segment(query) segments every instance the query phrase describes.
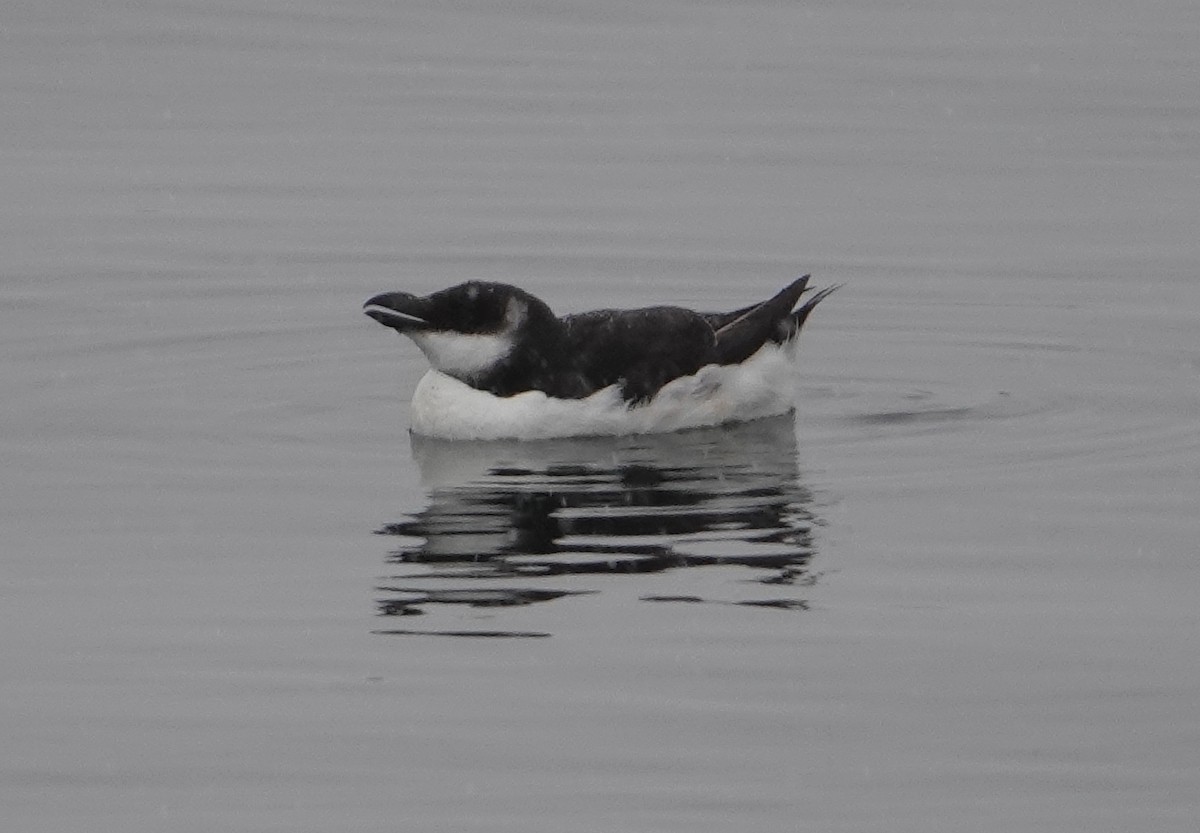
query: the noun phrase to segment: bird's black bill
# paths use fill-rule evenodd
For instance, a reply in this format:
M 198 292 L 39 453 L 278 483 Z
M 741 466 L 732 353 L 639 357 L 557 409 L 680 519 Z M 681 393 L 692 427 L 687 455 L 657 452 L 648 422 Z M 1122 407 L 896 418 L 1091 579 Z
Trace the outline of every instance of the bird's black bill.
M 363 313 L 380 323 L 399 331 L 421 328 L 429 323 L 423 315 L 427 300 L 406 293 L 394 292 L 377 295 L 364 302 Z

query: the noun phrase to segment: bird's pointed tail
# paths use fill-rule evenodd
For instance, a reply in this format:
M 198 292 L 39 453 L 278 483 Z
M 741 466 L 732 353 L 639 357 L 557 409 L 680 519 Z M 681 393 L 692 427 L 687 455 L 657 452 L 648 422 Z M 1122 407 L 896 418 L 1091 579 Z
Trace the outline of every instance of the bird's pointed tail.
M 822 301 L 842 286 L 842 284 L 837 284 L 821 289 L 807 299 L 800 307 L 795 310 L 780 323 L 778 338 L 779 342 L 788 342 L 795 338 L 814 308 Z
M 810 275 L 804 275 L 794 281 L 770 299 L 734 313 L 737 317 L 722 324 L 716 331 L 716 345 L 721 365 L 742 362 L 773 338 L 773 333 L 788 320 L 792 309 L 806 290 Z

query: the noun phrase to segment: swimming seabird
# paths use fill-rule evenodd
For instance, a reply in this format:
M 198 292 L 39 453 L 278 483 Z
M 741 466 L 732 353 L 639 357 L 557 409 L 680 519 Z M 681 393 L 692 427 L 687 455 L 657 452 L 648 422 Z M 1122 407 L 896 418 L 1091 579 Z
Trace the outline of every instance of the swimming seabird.
M 767 300 L 725 313 L 705 313 L 674 306 L 599 310 L 558 317 L 544 301 L 515 286 L 474 280 L 421 297 L 400 291 L 379 294 L 364 302 L 364 314 L 414 340 L 433 367 L 419 383 L 413 399 L 413 431 L 424 435 L 464 439 L 519 438 L 668 431 L 777 414 L 791 410 L 791 362 L 796 336 L 813 309 L 837 287 L 821 289 L 796 308 L 811 276 L 804 275 Z

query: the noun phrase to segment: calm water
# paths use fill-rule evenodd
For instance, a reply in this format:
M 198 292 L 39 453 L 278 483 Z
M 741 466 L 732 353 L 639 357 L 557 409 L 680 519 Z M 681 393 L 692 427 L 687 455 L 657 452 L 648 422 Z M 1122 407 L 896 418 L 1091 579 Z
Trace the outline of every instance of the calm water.
M 0 11 L 0 301 L 2 589 L 0 827 L 24 831 L 298 830 L 731 831 L 1193 830 L 1200 813 L 1200 519 L 1200 7 L 1193 2 L 820 4 L 717 3 L 51 2 Z M 408 438 L 407 399 L 425 366 L 418 352 L 359 314 L 361 300 L 384 289 L 433 290 L 472 276 L 519 283 L 563 311 L 669 302 L 720 310 L 765 297 L 802 271 L 846 286 L 815 314 L 803 342 L 796 418 L 668 437 L 463 447 Z

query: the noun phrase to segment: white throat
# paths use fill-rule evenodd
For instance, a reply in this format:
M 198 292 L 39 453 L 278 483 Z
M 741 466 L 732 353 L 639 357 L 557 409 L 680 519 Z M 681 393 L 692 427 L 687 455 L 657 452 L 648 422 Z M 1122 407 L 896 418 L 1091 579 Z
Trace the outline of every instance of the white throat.
M 511 352 L 514 343 L 510 334 L 468 334 L 444 331 L 422 331 L 418 330 L 405 333 L 413 340 L 426 356 L 433 368 L 456 378 L 469 379 L 476 377 L 490 370 Z

